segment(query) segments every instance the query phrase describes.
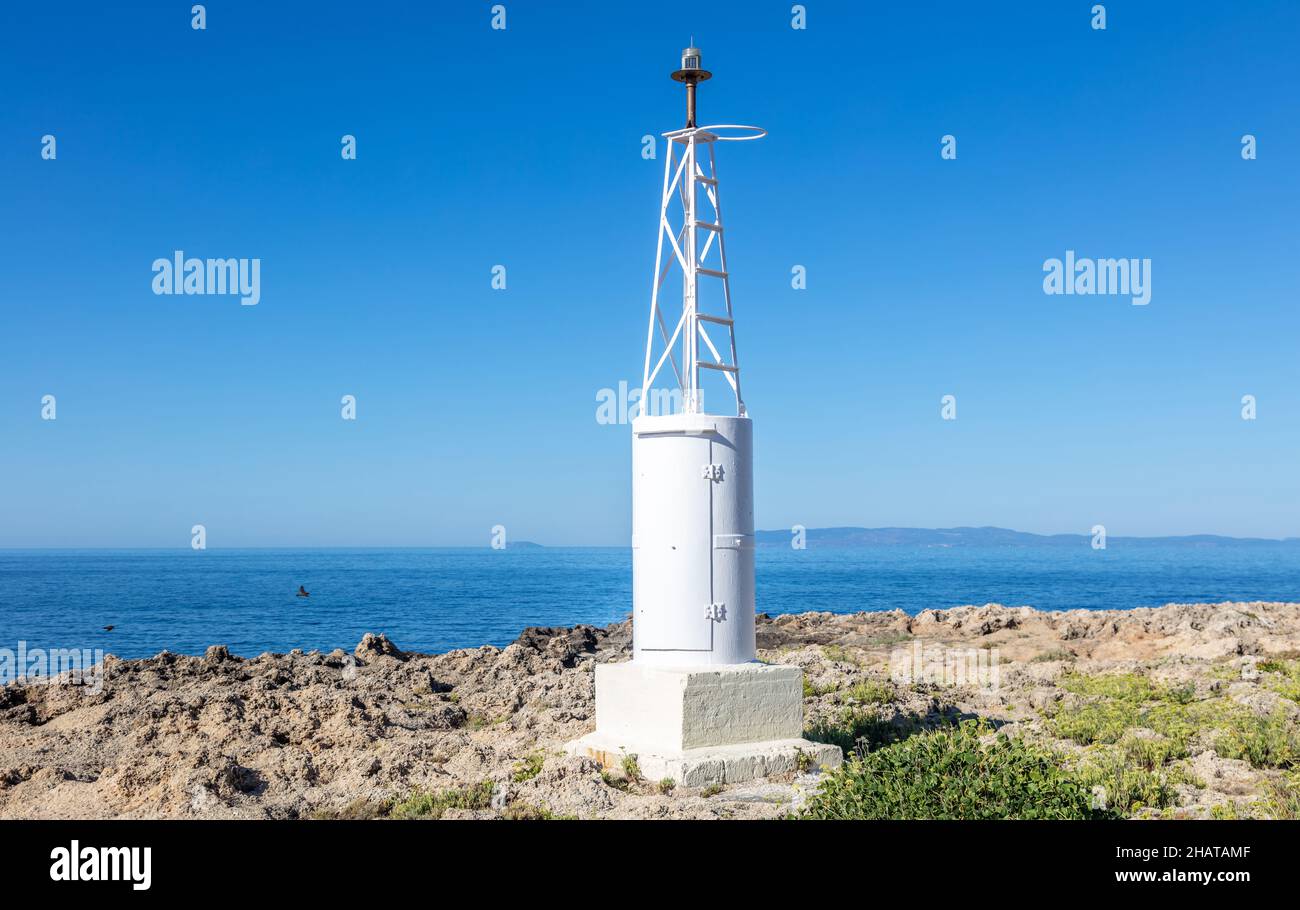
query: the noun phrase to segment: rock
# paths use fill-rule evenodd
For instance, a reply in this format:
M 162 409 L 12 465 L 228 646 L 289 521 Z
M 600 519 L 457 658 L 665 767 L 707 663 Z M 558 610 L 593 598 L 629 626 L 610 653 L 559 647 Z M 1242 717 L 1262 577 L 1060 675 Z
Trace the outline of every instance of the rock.
M 356 658 L 363 661 L 370 658 L 381 657 L 389 657 L 404 661 L 408 658 L 383 632 L 376 636 L 372 633 L 366 633 L 356 647 L 353 653 Z
M 590 759 L 562 757 L 563 744 L 590 731 L 594 716 L 593 666 L 630 655 L 631 622 L 606 627 L 529 628 L 509 648 L 479 647 L 432 655 L 403 652 L 384 635 L 366 635 L 354 650 L 236 657 L 220 644 L 197 656 L 166 654 L 141 660 L 107 659 L 103 693 L 72 686 L 15 683 L 0 688 L 0 817 L 304 818 L 317 813 L 364 817 L 417 792 L 469 791 L 487 781 L 494 787 L 493 808 L 450 811 L 447 817 L 773 818 L 798 806 L 812 785 L 773 778 L 710 795 L 681 786 L 662 793 L 657 781 L 614 787 Z M 1176 604 L 1154 609 L 1050 612 L 990 605 L 952 607 L 911 617 L 898 611 L 792 614 L 757 620 L 762 657 L 800 666 L 821 689 L 804 699 L 806 724 L 837 723 L 847 710 L 870 713 L 873 737 L 906 736 L 947 719 L 980 716 L 1003 730 L 1077 755 L 1079 746 L 1054 737 L 1046 716 L 1059 709 L 1065 673 L 1140 672 L 1174 689 L 1194 683 L 1198 698 L 1216 694 L 1260 714 L 1300 710 L 1257 677 L 1257 655 L 1298 650 L 1300 604 Z M 889 682 L 891 651 L 916 645 L 943 650 L 999 649 L 1000 682 L 997 689 Z M 1216 803 L 1257 799 L 1270 772 L 1219 757 L 1204 743 L 1188 769 L 1207 787 L 1184 789 L 1180 812 L 1205 814 Z M 1227 665 L 1232 680 L 1211 692 Z M 1058 659 L 1068 638 L 1073 659 Z
M 1258 789 L 1257 776 L 1247 761 L 1222 758 L 1212 751 L 1206 750 L 1195 756 L 1190 763 L 1190 770 L 1195 777 L 1217 792 L 1232 795 L 1244 795 L 1253 794 Z

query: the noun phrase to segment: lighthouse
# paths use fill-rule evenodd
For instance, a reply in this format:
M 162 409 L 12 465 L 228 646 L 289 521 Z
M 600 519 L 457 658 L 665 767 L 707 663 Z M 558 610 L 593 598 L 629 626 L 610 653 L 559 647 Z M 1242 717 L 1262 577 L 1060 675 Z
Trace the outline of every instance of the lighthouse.
M 672 78 L 686 87 L 686 125 L 663 134 L 667 146 L 659 205 L 658 234 L 643 365 L 640 414 L 632 424 L 633 660 L 596 666 L 596 731 L 568 745 L 570 750 L 614 767 L 633 754 L 644 776 L 690 786 L 730 783 L 810 767 L 834 767 L 842 760 L 838 747 L 802 740 L 802 670 L 756 661 L 755 608 L 753 425 L 743 398 L 716 152 L 723 143 L 761 139 L 767 131 L 751 125 L 697 125 L 697 89 L 710 78 L 698 47 L 687 47 Z M 680 307 L 674 299 L 680 279 Z

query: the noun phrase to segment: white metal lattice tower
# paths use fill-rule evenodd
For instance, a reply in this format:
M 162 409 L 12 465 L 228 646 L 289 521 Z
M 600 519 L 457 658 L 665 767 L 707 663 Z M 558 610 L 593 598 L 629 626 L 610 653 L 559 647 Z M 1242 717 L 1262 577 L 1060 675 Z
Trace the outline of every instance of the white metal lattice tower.
M 687 88 L 687 126 L 668 133 L 640 412 L 632 424 L 632 482 L 633 660 L 595 667 L 596 729 L 567 745 L 568 751 L 614 766 L 634 753 L 643 774 L 697 787 L 839 765 L 842 758 L 839 747 L 803 740 L 803 670 L 756 661 L 753 463 L 753 425 L 742 398 L 715 152 L 718 141 L 761 138 L 766 133 L 757 127 L 695 125 L 695 86 L 712 75 L 701 68 L 698 48 L 684 50 L 681 69 L 671 75 Z M 701 370 L 722 375 L 735 396 L 735 414 L 708 414 L 701 399 Z M 681 408 L 657 414 L 649 395 L 669 364 L 682 395 Z M 675 263 L 682 276 L 682 312 L 665 313 L 660 294 Z M 701 288 L 709 283 L 720 291 L 709 308 Z
M 661 666 L 741 665 L 754 660 L 754 536 L 751 423 L 742 394 L 715 150 L 720 141 L 760 138 L 766 133 L 757 127 L 695 125 L 695 89 L 712 74 L 700 68 L 700 50 L 691 46 L 682 53 L 682 68 L 671 75 L 687 88 L 687 126 L 664 134 L 667 142 L 640 414 L 633 422 L 633 553 L 634 661 Z M 736 408 L 706 411 L 701 377 L 708 372 L 723 395 L 729 386 Z M 668 277 L 674 270 L 681 274 L 682 309 L 666 306 Z M 675 379 L 682 398 L 666 408 L 653 383 Z
M 700 51 L 692 46 L 683 52 L 682 68 L 672 76 L 687 85 L 688 115 L 686 127 L 662 134 L 667 141 L 656 257 L 641 395 L 643 413 L 648 413 L 653 385 L 666 364 L 670 366 L 681 393 L 682 409 L 687 414 L 703 413 L 701 370 L 718 372 L 725 378 L 735 398 L 736 416 L 746 416 L 736 344 L 734 307 L 732 301 L 715 148 L 719 141 L 741 141 L 762 138 L 767 132 L 759 127 L 728 124 L 700 127 L 695 125 L 695 88 L 712 74 L 700 68 Z M 660 294 L 675 265 L 682 275 L 682 309 L 665 315 Z M 721 307 L 710 312 L 700 298 L 701 280 L 720 285 Z M 725 330 L 727 341 L 716 345 L 709 327 L 720 336 Z M 675 320 L 671 333 L 668 319 Z M 665 239 L 669 255 L 665 262 Z

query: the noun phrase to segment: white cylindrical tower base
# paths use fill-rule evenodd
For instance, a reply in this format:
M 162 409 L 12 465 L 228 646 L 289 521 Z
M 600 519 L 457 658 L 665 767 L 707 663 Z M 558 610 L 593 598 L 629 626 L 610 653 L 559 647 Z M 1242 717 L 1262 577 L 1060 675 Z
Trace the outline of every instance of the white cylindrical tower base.
M 634 661 L 645 665 L 679 667 L 745 663 L 755 659 L 754 602 L 755 597 L 752 453 L 752 423 L 748 417 L 681 414 L 637 417 L 633 423 L 633 627 Z

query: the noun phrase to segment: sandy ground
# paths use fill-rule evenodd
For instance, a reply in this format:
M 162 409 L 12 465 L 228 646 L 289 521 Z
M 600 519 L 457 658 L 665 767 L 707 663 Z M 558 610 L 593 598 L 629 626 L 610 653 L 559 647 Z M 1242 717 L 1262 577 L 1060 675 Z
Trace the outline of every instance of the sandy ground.
M 594 727 L 593 666 L 630 657 L 630 623 L 605 628 L 531 629 L 504 650 L 488 646 L 434 655 L 404 653 L 384 637 L 367 636 L 353 653 L 294 653 L 241 658 L 216 645 L 203 657 L 163 654 L 144 660 L 106 659 L 106 682 L 98 694 L 71 685 L 10 685 L 0 690 L 0 817 L 49 818 L 81 817 L 275 818 L 368 816 L 416 791 L 478 786 L 492 793 L 489 807 L 450 809 L 445 817 L 536 816 L 642 818 L 780 817 L 796 809 L 816 785 L 815 777 L 742 783 L 715 792 L 677 788 L 665 793 L 653 782 L 629 782 L 587 760 L 562 756 L 561 745 Z M 809 725 L 855 710 L 874 710 L 883 721 L 922 729 L 953 717 L 984 717 L 1011 734 L 1036 738 L 1068 752 L 1082 747 L 1055 736 L 1048 719 L 1054 707 L 1074 697 L 1059 684 L 1071 674 L 1139 672 L 1166 686 L 1184 685 L 1199 698 L 1226 698 L 1248 710 L 1296 719 L 1300 706 L 1262 683 L 1257 667 L 1264 656 L 1295 657 L 1300 647 L 1300 603 L 1223 603 L 1117 611 L 1046 612 L 992 605 L 920 613 L 801 614 L 758 620 L 760 658 L 802 666 L 808 680 L 805 714 Z M 1166 814 L 1199 818 L 1227 808 L 1246 815 L 1281 771 L 1258 768 L 1197 745 L 1183 764 L 1193 773 Z M 891 658 L 920 648 L 997 650 L 997 686 L 890 682 Z

